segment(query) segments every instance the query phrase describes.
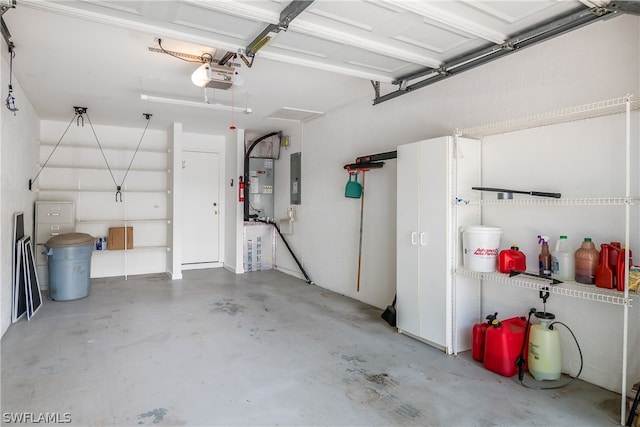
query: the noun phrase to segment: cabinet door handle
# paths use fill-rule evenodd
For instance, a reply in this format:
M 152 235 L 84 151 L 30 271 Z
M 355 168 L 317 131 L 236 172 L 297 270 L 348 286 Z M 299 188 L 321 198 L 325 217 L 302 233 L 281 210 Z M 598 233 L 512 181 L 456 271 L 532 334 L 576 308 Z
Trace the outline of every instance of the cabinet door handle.
M 422 232 L 420 234 L 420 244 L 421 246 L 425 246 L 424 238 L 425 234 L 426 233 Z
M 411 235 L 411 244 L 413 245 L 417 245 L 417 239 L 416 241 L 417 236 L 417 232 L 412 232 Z
M 49 213 L 46 215 L 53 216 L 60 216 L 60 213 Z

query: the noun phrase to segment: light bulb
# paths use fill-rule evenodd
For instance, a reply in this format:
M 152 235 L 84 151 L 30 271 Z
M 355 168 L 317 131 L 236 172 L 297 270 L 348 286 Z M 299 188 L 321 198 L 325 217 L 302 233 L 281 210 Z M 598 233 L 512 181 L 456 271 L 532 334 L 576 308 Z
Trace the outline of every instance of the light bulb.
M 201 87 L 205 87 L 207 83 L 211 80 L 211 68 L 209 63 L 204 63 L 196 69 L 193 73 L 191 77 L 193 83 L 197 86 Z

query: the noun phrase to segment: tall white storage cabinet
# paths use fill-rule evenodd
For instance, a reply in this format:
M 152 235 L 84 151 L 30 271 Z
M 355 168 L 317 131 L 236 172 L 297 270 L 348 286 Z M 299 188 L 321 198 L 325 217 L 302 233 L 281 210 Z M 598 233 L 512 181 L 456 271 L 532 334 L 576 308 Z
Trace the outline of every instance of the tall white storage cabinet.
M 456 199 L 468 200 L 480 198 L 479 192 L 470 189 L 480 184 L 481 145 L 478 140 L 450 137 L 443 137 L 404 145 L 398 147 L 397 198 L 397 326 L 399 331 L 443 350 L 449 354 L 470 349 L 472 326 L 480 320 L 480 280 L 454 275 L 455 267 L 462 262 L 460 230 L 454 228 L 454 224 L 461 226 L 481 223 L 479 206 L 472 204 L 456 208 Z

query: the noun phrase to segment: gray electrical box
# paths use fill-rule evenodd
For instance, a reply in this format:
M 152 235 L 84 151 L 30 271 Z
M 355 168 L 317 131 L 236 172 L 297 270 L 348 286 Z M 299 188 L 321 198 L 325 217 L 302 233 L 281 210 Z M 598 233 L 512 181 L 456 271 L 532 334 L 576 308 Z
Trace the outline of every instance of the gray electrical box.
M 290 156 L 290 204 L 295 205 L 301 205 L 301 153 L 299 152 L 297 153 L 292 153 Z

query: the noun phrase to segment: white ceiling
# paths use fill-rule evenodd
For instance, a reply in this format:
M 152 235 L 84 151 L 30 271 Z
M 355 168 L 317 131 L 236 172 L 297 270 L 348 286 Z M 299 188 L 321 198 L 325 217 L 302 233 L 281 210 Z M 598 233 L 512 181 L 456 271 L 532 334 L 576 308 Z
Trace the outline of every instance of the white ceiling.
M 199 107 L 161 104 L 141 100 L 141 95 L 187 100 L 204 105 L 205 90 L 192 84 L 190 77 L 198 64 L 151 51 L 161 38 L 164 49 L 199 56 L 206 52 L 213 53 L 216 60 L 228 51 L 241 53 L 269 24 L 277 24 L 289 1 L 200 1 L 184 0 L 162 1 L 59 1 L 23 0 L 3 15 L 15 45 L 14 74 L 41 118 L 68 121 L 74 116 L 73 106 L 86 106 L 93 123 L 140 127 L 146 123 L 142 113 L 153 113 L 151 128 L 165 129 L 173 122 L 179 122 L 190 132 L 217 132 L 233 124 L 246 129 L 265 132 L 298 126 L 301 119 L 331 110 L 357 99 L 374 99 L 374 92 L 370 80 L 382 81 L 383 89 L 396 90 L 391 82 L 429 67 L 436 68 L 460 55 L 492 45 L 500 45 L 511 36 L 573 10 L 607 0 L 459 1 L 356 0 L 346 1 L 315 0 L 256 54 L 254 64 L 249 68 L 238 58 L 234 62 L 244 83 L 229 90 L 206 89 L 208 103 L 234 104 L 239 107 L 234 113 Z M 248 105 L 253 114 L 241 113 Z

